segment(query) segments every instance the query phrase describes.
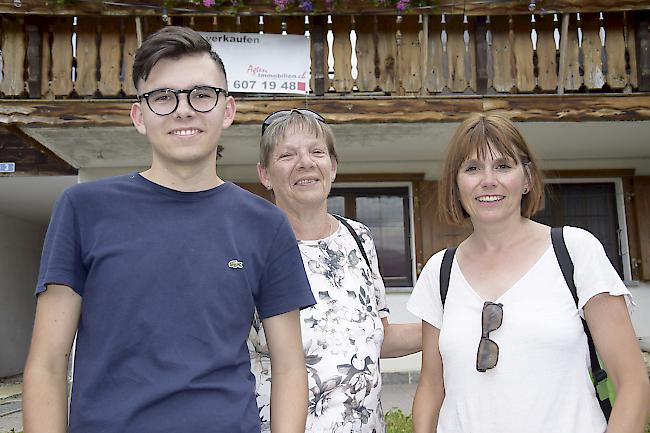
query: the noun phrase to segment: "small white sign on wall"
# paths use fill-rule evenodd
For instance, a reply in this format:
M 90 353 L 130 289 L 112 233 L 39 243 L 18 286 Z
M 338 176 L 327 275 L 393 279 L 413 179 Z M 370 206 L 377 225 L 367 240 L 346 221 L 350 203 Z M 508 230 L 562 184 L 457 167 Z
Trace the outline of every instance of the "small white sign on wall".
M 305 94 L 309 93 L 310 69 L 310 49 L 308 37 L 303 35 L 289 35 L 246 33 L 202 32 L 201 34 L 209 41 L 213 49 L 223 60 L 228 77 L 228 92 L 290 94 Z
M 14 173 L 15 171 L 15 163 L 13 162 L 0 162 L 0 173 Z

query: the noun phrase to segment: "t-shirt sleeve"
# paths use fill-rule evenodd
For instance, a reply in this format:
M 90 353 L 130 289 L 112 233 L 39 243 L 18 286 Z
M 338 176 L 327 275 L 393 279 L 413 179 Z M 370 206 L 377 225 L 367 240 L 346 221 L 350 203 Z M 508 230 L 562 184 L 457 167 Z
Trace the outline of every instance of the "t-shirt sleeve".
M 417 281 L 407 304 L 407 310 L 414 314 L 422 320 L 439 329 L 441 328 L 442 323 L 443 309 L 440 294 L 439 278 L 441 261 L 444 254 L 444 249 L 430 258 L 425 265 Z
M 564 230 L 565 241 L 572 260 L 574 264 L 574 280 L 578 295 L 579 302 L 578 306 L 581 311 L 586 303 L 594 296 L 601 293 L 608 293 L 614 296 L 624 295 L 629 309 L 632 304 L 631 294 L 610 262 L 600 241 L 592 234 L 586 230 L 579 228 L 567 226 Z
M 82 297 L 87 273 L 83 263 L 81 253 L 81 242 L 79 234 L 79 226 L 76 213 L 69 192 L 65 191 L 57 201 L 54 206 L 44 243 L 35 294 L 36 296 L 46 290 L 48 284 L 58 284 L 70 287 Z
M 282 216 L 276 230 L 275 236 L 268 249 L 265 267 L 260 280 L 260 288 L 255 299 L 256 306 L 261 320 L 297 309 L 303 308 L 316 304 L 308 281 L 295 237 L 286 217 Z

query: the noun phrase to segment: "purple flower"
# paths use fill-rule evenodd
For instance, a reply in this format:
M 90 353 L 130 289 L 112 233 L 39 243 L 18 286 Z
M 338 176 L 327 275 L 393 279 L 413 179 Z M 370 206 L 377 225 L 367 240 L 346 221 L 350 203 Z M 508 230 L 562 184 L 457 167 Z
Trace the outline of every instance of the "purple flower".
M 300 8 L 304 11 L 309 12 L 313 10 L 313 5 L 311 0 L 300 0 L 299 4 Z
M 396 5 L 397 10 L 401 11 L 405 11 L 409 7 L 410 3 L 410 0 L 399 0 Z
M 209 7 L 214 6 L 215 2 L 215 0 L 203 0 L 203 4 L 205 7 Z
M 281 11 L 287 8 L 290 1 L 291 0 L 273 0 L 273 2 L 276 6 L 277 9 Z

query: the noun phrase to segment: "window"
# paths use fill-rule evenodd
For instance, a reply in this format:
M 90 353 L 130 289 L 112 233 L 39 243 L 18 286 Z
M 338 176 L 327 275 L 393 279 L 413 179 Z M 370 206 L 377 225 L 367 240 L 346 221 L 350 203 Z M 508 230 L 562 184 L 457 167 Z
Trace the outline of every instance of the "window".
M 569 225 L 584 228 L 594 234 L 604 246 L 606 253 L 612 264 L 622 278 L 626 279 L 630 278 L 624 211 L 624 206 L 622 200 L 622 186 L 621 182 L 594 180 L 573 182 L 563 181 L 547 183 L 545 208 L 532 218 L 537 221 L 555 227 Z
M 328 199 L 328 212 L 341 215 L 361 222 L 370 228 L 376 246 L 380 270 L 386 287 L 412 287 L 413 281 L 411 238 L 410 204 L 408 187 L 387 187 L 383 188 L 333 188 Z

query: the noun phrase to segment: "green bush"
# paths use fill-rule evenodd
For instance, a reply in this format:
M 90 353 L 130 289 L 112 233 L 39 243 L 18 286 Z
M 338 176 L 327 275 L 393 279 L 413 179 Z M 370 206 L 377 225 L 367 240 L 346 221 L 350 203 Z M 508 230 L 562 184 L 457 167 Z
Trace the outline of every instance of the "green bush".
M 400 409 L 392 409 L 387 412 L 385 416 L 386 426 L 386 433 L 413 433 L 413 421 L 411 415 L 406 416 Z
M 387 412 L 385 416 L 386 426 L 386 433 L 413 433 L 413 421 L 411 415 L 405 416 L 401 410 L 397 409 L 392 409 Z M 645 433 L 650 433 L 650 419 L 645 429 Z

